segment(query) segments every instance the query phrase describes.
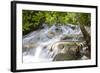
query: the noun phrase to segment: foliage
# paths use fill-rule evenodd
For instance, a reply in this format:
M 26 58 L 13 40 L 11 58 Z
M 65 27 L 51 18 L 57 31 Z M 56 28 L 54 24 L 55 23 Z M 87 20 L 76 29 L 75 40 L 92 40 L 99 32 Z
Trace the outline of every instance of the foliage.
M 90 19 L 91 21 L 91 15 L 88 13 L 82 13 L 68 12 L 64 12 L 50 11 L 39 11 L 27 10 L 23 10 L 22 12 L 23 26 L 23 33 L 24 35 L 30 32 L 31 31 L 38 30 L 36 29 L 42 28 L 42 26 L 44 23 L 48 25 L 49 26 L 51 26 L 55 24 L 56 25 L 63 25 L 72 24 L 76 25 L 79 24 L 86 25 L 90 26 L 91 25 L 90 21 L 91 23 Z

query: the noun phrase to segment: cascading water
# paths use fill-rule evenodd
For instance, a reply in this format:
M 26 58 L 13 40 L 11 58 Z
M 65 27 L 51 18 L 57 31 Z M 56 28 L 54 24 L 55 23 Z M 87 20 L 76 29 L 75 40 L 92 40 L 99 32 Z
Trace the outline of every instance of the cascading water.
M 71 26 L 71 24 L 67 26 L 68 25 L 64 26 L 65 25 L 61 26 L 57 26 L 53 25 L 54 26 L 48 27 L 45 23 L 43 26 L 45 27 L 42 29 L 40 29 L 36 31 L 34 31 L 29 34 L 24 36 L 23 39 L 23 61 L 24 63 L 37 62 L 45 62 L 52 61 L 54 57 L 54 55 L 53 57 L 54 53 L 52 50 L 50 53 L 50 48 L 49 50 L 47 46 L 59 41 L 61 41 L 61 39 L 63 36 L 64 35 L 68 35 L 72 34 L 76 35 L 74 34 L 80 35 L 82 34 L 80 29 L 78 25 L 75 25 Z M 73 41 L 76 41 L 75 37 L 74 39 L 73 37 Z M 29 53 L 31 54 L 28 54 Z

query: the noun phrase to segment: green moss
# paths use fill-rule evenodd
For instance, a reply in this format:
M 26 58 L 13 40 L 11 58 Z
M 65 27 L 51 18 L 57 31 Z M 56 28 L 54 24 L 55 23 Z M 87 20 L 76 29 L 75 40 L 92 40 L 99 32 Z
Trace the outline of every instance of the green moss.
M 75 42 L 68 42 L 70 43 L 65 43 L 64 46 L 77 46 L 77 43 Z

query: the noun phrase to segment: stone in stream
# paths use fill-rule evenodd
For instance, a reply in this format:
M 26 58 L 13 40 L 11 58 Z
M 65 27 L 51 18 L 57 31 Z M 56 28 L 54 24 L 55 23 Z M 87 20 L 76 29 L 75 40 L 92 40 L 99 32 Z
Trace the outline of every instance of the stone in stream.
M 33 43 L 28 43 L 30 44 L 23 44 L 23 49 L 22 50 L 23 52 L 28 51 L 32 49 L 37 47 L 37 44 Z
M 74 60 L 74 57 L 70 55 L 62 54 L 64 53 L 60 53 L 58 54 L 54 57 L 53 61 L 63 61 L 70 60 Z
M 64 45 L 63 44 L 59 44 L 57 47 L 60 49 L 63 49 L 64 47 Z
M 79 50 L 75 48 L 69 48 L 71 47 L 67 48 L 68 49 L 64 51 L 67 51 L 64 53 L 59 53 L 54 57 L 53 61 L 64 61 L 73 60 L 77 60 L 81 58 L 81 56 Z M 73 49 L 74 49 L 74 50 L 73 51 Z
M 63 36 L 59 39 L 62 40 L 71 40 L 72 42 L 73 39 L 79 41 L 77 40 L 82 41 L 84 40 L 83 35 L 79 34 L 71 35 L 73 34 L 69 35 L 67 34 L 65 35 L 66 34 L 62 35 Z
M 63 35 L 60 40 L 66 40 L 74 38 L 72 37 L 73 36 Z
M 48 39 L 49 38 L 53 38 L 55 35 L 55 33 L 51 31 L 50 30 L 47 34 Z
M 79 42 L 56 42 L 56 43 L 54 43 L 53 45 L 49 45 L 49 47 L 48 47 L 52 53 L 53 52 L 53 56 L 54 56 L 54 58 L 53 61 L 59 61 L 60 60 L 60 61 L 63 61 L 63 60 L 77 60 L 80 59 L 81 56 L 80 50 L 81 50 L 81 47 L 79 46 L 80 43 Z M 52 51 L 51 51 L 52 50 Z

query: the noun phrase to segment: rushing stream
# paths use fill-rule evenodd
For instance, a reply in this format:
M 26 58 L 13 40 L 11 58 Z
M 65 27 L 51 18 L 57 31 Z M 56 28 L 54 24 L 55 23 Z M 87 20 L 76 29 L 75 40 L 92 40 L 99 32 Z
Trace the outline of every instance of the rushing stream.
M 65 26 L 64 25 L 60 26 L 56 26 L 54 25 L 50 27 L 46 26 L 46 24 L 43 25 L 44 28 L 42 29 L 37 30 L 30 33 L 24 36 L 23 37 L 23 63 L 39 62 L 49 62 L 54 61 L 54 59 L 57 55 L 61 53 L 65 54 L 66 53 L 65 50 L 67 49 L 59 49 L 58 45 L 63 43 L 64 44 L 71 42 L 84 42 L 83 36 L 81 31 L 79 25 L 74 25 L 70 24 Z

